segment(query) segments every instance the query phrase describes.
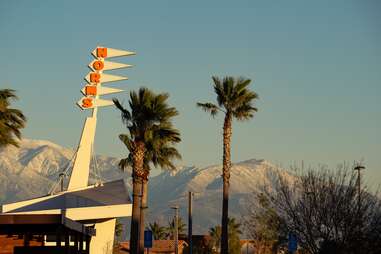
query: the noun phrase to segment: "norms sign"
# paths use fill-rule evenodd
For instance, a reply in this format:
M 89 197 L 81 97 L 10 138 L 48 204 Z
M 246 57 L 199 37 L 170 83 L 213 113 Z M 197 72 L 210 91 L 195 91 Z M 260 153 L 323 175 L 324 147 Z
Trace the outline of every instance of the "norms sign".
M 87 83 L 82 89 L 81 91 L 84 96 L 86 96 L 76 103 L 83 109 L 90 109 L 95 108 L 100 106 L 104 106 L 113 105 L 112 101 L 99 99 L 99 96 L 102 95 L 120 92 L 124 90 L 107 87 L 102 86 L 103 83 L 114 82 L 129 79 L 126 77 L 104 73 L 104 71 L 124 68 L 131 67 L 131 65 L 122 63 L 107 61 L 105 59 L 115 57 L 135 55 L 135 53 L 133 52 L 122 50 L 104 47 L 98 47 L 91 52 L 95 59 L 87 66 L 90 68 L 91 72 L 86 75 L 85 80 Z

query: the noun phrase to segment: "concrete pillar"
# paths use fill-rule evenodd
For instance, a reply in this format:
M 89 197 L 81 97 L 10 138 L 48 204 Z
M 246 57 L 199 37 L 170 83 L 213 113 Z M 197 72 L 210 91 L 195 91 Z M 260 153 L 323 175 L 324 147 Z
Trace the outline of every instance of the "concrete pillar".
M 114 238 L 116 219 L 108 219 L 108 220 L 101 222 L 95 224 L 96 235 L 92 237 L 92 239 L 90 245 L 90 254 L 112 254 L 113 250 Z

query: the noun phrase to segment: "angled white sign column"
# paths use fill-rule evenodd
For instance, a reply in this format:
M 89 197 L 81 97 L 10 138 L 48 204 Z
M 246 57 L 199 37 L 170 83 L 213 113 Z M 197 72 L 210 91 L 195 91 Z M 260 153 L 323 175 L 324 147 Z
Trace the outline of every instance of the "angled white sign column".
M 113 57 L 128 56 L 133 55 L 136 53 L 127 51 L 103 47 L 98 47 L 91 53 L 96 59 L 89 64 L 91 71 L 85 78 L 86 84 L 81 91 L 86 96 L 76 103 L 83 109 L 93 109 L 92 116 L 86 118 L 73 167 L 72 173 L 69 181 L 68 190 L 74 190 L 88 186 L 88 182 L 90 170 L 91 155 L 94 142 L 97 119 L 97 115 L 98 107 L 114 105 L 112 101 L 99 99 L 99 96 L 102 95 L 120 92 L 124 90 L 112 88 L 102 86 L 103 83 L 119 81 L 129 79 L 125 77 L 103 73 L 103 71 L 131 67 L 131 65 L 106 61 L 104 59 Z
M 92 109 L 92 116 L 86 118 L 68 186 L 68 190 L 59 193 L 27 200 L 2 205 L 1 209 L 3 213 L 12 214 L 62 214 L 65 210 L 65 216 L 70 219 L 78 221 L 88 221 L 95 225 L 96 234 L 92 239 L 90 243 L 90 254 L 103 254 L 112 252 L 114 238 L 115 222 L 117 217 L 124 217 L 131 216 L 132 208 L 131 202 L 125 185 L 123 179 L 105 183 L 101 186 L 94 185 L 88 187 L 88 182 L 90 171 L 90 164 L 96 128 L 98 107 L 113 105 L 112 101 L 99 99 L 101 95 L 121 92 L 122 90 L 109 87 L 103 87 L 102 83 L 117 81 L 128 79 L 125 77 L 106 74 L 103 71 L 130 67 L 130 65 L 105 61 L 104 59 L 113 57 L 134 55 L 136 53 L 125 51 L 102 47 L 97 47 L 91 54 L 96 58 L 90 64 L 91 72 L 87 75 L 85 79 L 87 83 L 81 91 L 85 95 L 77 104 L 83 109 Z
M 113 101 L 103 100 L 98 97 L 101 95 L 120 92 L 123 90 L 106 87 L 102 87 L 102 83 L 113 82 L 127 79 L 127 77 L 107 74 L 103 73 L 103 71 L 123 68 L 131 66 L 125 64 L 106 61 L 103 59 L 114 57 L 134 55 L 135 53 L 127 51 L 119 50 L 103 47 L 98 47 L 91 53 L 96 59 L 89 64 L 91 71 L 85 78 L 87 83 L 81 91 L 85 96 L 77 104 L 83 109 L 93 109 L 92 117 L 87 117 L 84 125 L 80 143 L 78 149 L 68 187 L 68 191 L 86 187 L 88 184 L 92 151 L 94 142 L 97 119 L 97 115 L 98 107 L 113 105 Z M 97 233 L 90 243 L 90 253 L 94 254 L 111 253 L 113 249 L 114 238 L 114 234 L 116 219 L 112 218 L 104 221 L 95 223 L 95 228 Z

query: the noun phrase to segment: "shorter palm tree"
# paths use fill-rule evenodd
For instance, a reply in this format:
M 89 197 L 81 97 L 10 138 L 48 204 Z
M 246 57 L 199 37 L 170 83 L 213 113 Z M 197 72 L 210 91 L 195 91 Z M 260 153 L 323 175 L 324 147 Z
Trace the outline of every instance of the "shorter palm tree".
M 17 139 L 21 140 L 21 134 L 20 129 L 25 128 L 26 118 L 21 111 L 17 109 L 9 108 L 10 104 L 10 100 L 14 100 L 18 98 L 17 97 L 14 90 L 8 89 L 2 89 L 0 92 L 0 148 L 9 145 L 13 145 L 18 147 Z
M 169 95 L 165 93 L 157 94 L 146 88 L 140 88 L 139 91 L 130 91 L 129 108 L 124 108 L 117 99 L 113 100 L 114 104 L 121 112 L 122 121 L 127 127 L 128 133 L 120 137 L 127 147 L 131 156 L 133 173 L 132 174 L 133 186 L 132 190 L 133 194 L 133 198 L 131 222 L 130 247 L 133 254 L 143 253 L 144 249 L 140 248 L 142 241 L 139 241 L 140 235 L 139 233 L 143 219 L 142 218 L 141 209 L 142 205 L 141 198 L 143 183 L 148 177 L 147 169 L 145 166 L 147 148 L 146 146 L 147 142 L 154 134 L 164 126 L 171 126 L 172 118 L 178 115 L 178 111 L 174 107 L 170 107 L 167 102 Z
M 179 131 L 173 127 L 170 123 L 158 125 L 152 132 L 152 135 L 147 136 L 144 141 L 145 145 L 144 166 L 145 175 L 142 182 L 142 190 L 140 218 L 139 233 L 140 234 L 139 241 L 139 247 L 142 251 L 144 248 L 144 239 L 145 217 L 145 212 L 148 207 L 148 179 L 151 168 L 151 164 L 156 167 L 166 170 L 175 170 L 176 168 L 172 161 L 175 159 L 181 159 L 181 156 L 177 149 L 172 145 L 181 141 Z M 130 166 L 133 167 L 133 162 L 132 151 L 130 151 L 129 156 L 121 160 L 118 166 L 123 170 Z M 130 149 L 130 139 L 124 133 L 120 137 L 121 141 L 125 144 L 128 149 Z
M 165 227 L 160 225 L 159 223 L 155 222 L 153 223 L 149 223 L 149 227 L 147 229 L 151 231 L 152 231 L 153 237 L 156 240 L 164 240 L 166 237 L 166 229 Z

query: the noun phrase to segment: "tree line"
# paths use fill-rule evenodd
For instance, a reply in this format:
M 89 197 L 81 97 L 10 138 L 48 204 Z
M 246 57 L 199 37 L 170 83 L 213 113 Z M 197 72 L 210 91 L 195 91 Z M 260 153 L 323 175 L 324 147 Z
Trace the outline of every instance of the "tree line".
M 255 242 L 257 254 L 277 253 L 282 249 L 287 249 L 288 233 L 293 233 L 297 238 L 299 253 L 320 254 L 372 254 L 381 253 L 381 202 L 378 192 L 370 189 L 353 169 L 357 167 L 343 164 L 335 168 L 329 168 L 325 166 L 312 167 L 305 170 L 293 167 L 294 178 L 287 177 L 283 174 L 276 173 L 272 176 L 273 188 L 271 189 L 267 186 L 262 186 L 262 192 L 251 197 L 248 203 L 248 212 L 244 219 L 246 232 Z

